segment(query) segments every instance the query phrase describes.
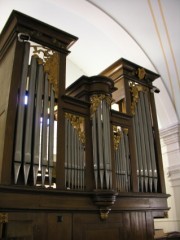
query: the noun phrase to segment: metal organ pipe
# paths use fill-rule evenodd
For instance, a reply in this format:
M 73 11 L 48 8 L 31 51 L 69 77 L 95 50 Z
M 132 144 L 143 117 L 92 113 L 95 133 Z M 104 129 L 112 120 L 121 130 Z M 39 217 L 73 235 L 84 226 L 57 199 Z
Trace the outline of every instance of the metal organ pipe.
M 16 135 L 15 146 L 14 165 L 14 181 L 16 185 L 18 178 L 20 169 L 22 162 L 23 156 L 22 158 L 23 140 L 23 133 L 24 119 L 24 115 L 25 107 L 24 102 L 26 90 L 26 85 L 28 73 L 28 66 L 29 56 L 30 44 L 27 42 L 26 42 L 24 47 L 25 49 L 23 62 L 22 71 L 21 81 L 19 97 L 18 113 L 17 120 L 17 124 Z
M 52 179 L 53 163 L 53 154 L 54 138 L 54 110 L 55 94 L 53 89 L 53 85 L 51 83 L 50 88 L 50 105 L 49 122 L 49 142 L 48 161 L 49 159 L 48 164 L 48 168 L 49 180 L 49 184 L 51 187 L 52 183 Z
M 33 133 L 32 135 L 33 123 L 33 117 L 35 98 L 35 85 L 37 70 L 37 59 L 33 57 L 32 56 L 30 68 L 29 85 L 28 97 L 27 108 L 27 117 L 25 133 L 25 147 L 24 166 L 24 173 L 25 185 L 27 184 L 29 172 L 31 164 L 32 156 L 32 141 Z
M 69 189 L 79 189 L 81 190 L 85 188 L 84 176 L 85 170 L 85 146 L 83 140 L 83 131 L 81 128 L 81 117 L 78 116 L 73 114 L 67 113 L 65 115 L 65 180 L 66 188 Z
M 137 91 L 138 93 L 138 100 L 133 99 L 136 101 L 133 122 L 134 126 L 135 140 L 137 159 L 138 172 L 138 176 L 140 187 L 140 191 L 153 192 L 153 191 L 157 192 L 157 170 L 155 157 L 154 140 L 152 126 L 152 121 L 150 109 L 150 105 L 148 101 L 148 95 L 149 93 L 147 89 L 139 88 L 139 90 L 137 86 L 133 86 L 134 90 L 132 91 Z M 135 92 L 134 95 L 132 96 L 135 96 Z
M 91 112 L 92 126 L 93 154 L 94 170 L 94 174 L 95 178 L 96 188 L 104 189 L 110 189 L 112 186 L 112 177 L 111 156 L 110 131 L 110 117 L 109 119 L 110 110 L 109 97 L 104 95 L 95 95 L 91 96 Z
M 43 101 L 43 107 L 42 124 L 42 145 L 41 150 L 42 148 L 41 159 L 41 166 L 42 182 L 43 187 L 45 183 L 46 169 L 47 171 L 48 157 L 47 139 L 48 119 L 48 104 L 49 96 L 48 91 L 49 93 L 48 84 L 48 77 L 47 73 L 45 74 L 44 83 Z

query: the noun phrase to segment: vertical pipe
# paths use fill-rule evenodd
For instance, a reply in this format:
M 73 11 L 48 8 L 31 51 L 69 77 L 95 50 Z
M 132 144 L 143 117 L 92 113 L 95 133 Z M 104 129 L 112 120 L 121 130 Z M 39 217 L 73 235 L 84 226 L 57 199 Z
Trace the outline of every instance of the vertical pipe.
M 24 102 L 26 90 L 26 85 L 28 72 L 28 68 L 29 54 L 30 45 L 27 41 L 25 44 L 25 49 L 23 61 L 23 65 L 21 78 L 21 82 L 19 100 L 18 110 L 17 123 L 16 138 L 15 142 L 15 146 L 14 165 L 14 181 L 16 185 L 18 178 L 20 169 L 22 162 L 22 153 L 23 135 L 23 131 L 24 113 L 24 108 L 25 110 Z
M 38 65 L 37 80 L 36 100 L 36 102 L 35 119 L 34 138 L 34 143 L 33 162 L 33 175 L 34 185 L 36 185 L 38 171 L 39 167 L 40 155 L 40 123 L 42 111 L 42 88 L 44 76 L 43 67 L 42 65 Z
M 71 153 L 71 187 L 73 190 L 75 186 L 74 185 L 74 171 L 75 173 L 74 165 L 75 151 L 75 147 L 74 149 L 75 141 L 74 143 L 75 139 L 75 130 L 72 124 L 71 125 L 71 132 L 72 130 L 71 134 L 70 139 L 71 137 L 71 151 L 70 149 Z
M 147 166 L 146 151 L 145 146 L 144 142 L 145 144 L 144 129 L 144 124 L 142 120 L 142 112 L 141 105 L 141 101 L 140 98 L 137 105 L 137 109 L 139 121 L 140 136 L 141 142 L 142 157 L 144 170 L 144 176 L 145 190 L 147 193 L 148 189 L 148 173 Z
M 44 186 L 45 182 L 46 171 L 48 162 L 48 143 L 47 132 L 48 122 L 47 124 L 48 118 L 48 101 L 49 97 L 48 92 L 48 76 L 49 75 L 45 74 L 44 82 L 44 86 L 43 109 L 42 133 L 42 137 L 41 152 L 41 168 L 42 182 L 42 186 Z
M 108 147 L 108 137 L 111 137 L 109 136 L 108 136 L 107 123 L 107 119 L 106 104 L 105 100 L 102 100 L 102 124 L 103 128 L 102 126 L 103 138 L 103 156 L 104 162 L 105 178 L 105 184 L 107 189 L 109 189 L 109 162 L 110 158 L 109 160 Z
M 117 167 L 118 175 L 118 190 L 121 191 L 121 171 L 120 167 L 121 155 L 121 138 L 120 140 L 117 151 L 117 165 L 118 169 Z
M 129 146 L 128 134 L 125 129 L 124 134 L 125 147 L 126 159 L 126 164 L 127 168 L 126 166 L 127 174 L 127 191 L 130 191 L 130 170 L 131 172 L 130 167 L 130 158 L 129 160 L 130 155 Z
M 77 167 L 77 159 L 78 155 L 77 157 L 78 151 L 77 147 L 78 149 L 78 143 L 79 139 L 78 135 L 78 131 L 79 130 L 75 129 L 75 134 L 74 139 L 75 137 L 74 142 L 74 152 L 75 150 L 74 155 L 74 184 L 76 189 L 77 187 L 77 170 L 78 172 Z
M 68 183 L 68 126 L 69 128 L 68 123 L 69 119 L 68 121 L 67 117 L 65 117 L 65 187 L 69 186 L 67 185 Z
M 72 132 L 72 128 L 69 118 L 68 120 L 68 146 L 67 151 L 68 159 L 67 163 L 68 162 L 67 166 L 68 180 L 68 184 L 67 188 L 70 189 L 71 187 L 71 140 Z
M 106 101 L 105 103 L 106 119 L 107 119 L 106 123 L 107 131 L 107 146 L 108 152 L 107 150 L 108 156 L 108 163 L 109 179 L 109 188 L 112 188 L 112 165 L 111 160 L 112 162 L 111 155 L 111 144 L 110 137 L 111 139 L 110 128 L 110 115 L 109 117 L 110 111 L 110 107 Z
M 98 144 L 99 160 L 99 165 L 100 179 L 100 183 L 101 189 L 103 189 L 104 177 L 104 169 L 103 152 L 103 147 L 102 147 L 103 145 L 102 136 L 103 138 L 102 133 L 102 118 L 101 120 L 102 116 L 102 102 L 101 102 L 98 107 L 96 112 L 97 122 L 97 128 L 98 136 L 97 134 Z
M 124 188 L 123 183 L 123 168 L 122 163 L 123 159 L 122 148 L 122 128 L 121 130 L 121 137 L 119 151 L 119 167 L 120 177 L 119 175 L 120 179 L 120 191 L 122 192 Z
M 24 168 L 24 172 L 25 186 L 27 183 L 31 163 L 32 153 L 32 142 L 33 116 L 34 112 L 35 96 L 35 85 L 37 66 L 37 62 L 36 58 L 32 57 L 31 60 L 30 73 L 29 80 L 28 99 L 27 114 L 25 132 L 25 145 L 24 150 L 25 148 L 24 157 L 24 164 L 23 162 Z
M 117 192 L 119 189 L 119 177 L 118 179 L 119 175 L 119 170 L 118 166 L 119 168 L 118 161 L 118 149 L 116 149 L 114 150 L 115 158 L 114 156 L 115 162 L 115 166 L 116 180 L 116 186 Z
M 79 190 L 80 186 L 80 170 L 81 172 L 80 165 L 80 153 L 81 155 L 80 148 L 80 142 L 78 136 L 77 137 L 77 187 Z
M 54 108 L 55 94 L 53 89 L 53 85 L 51 83 L 50 88 L 50 107 L 49 124 L 49 145 L 48 149 L 49 147 L 48 154 L 48 166 L 49 170 L 48 168 L 49 174 L 49 184 L 51 187 L 52 183 L 52 176 L 53 166 L 54 168 L 53 163 L 53 154 L 54 138 Z
M 79 186 L 79 178 L 80 174 L 79 176 L 80 166 L 79 167 L 80 161 L 79 163 L 80 160 L 80 148 L 79 150 L 80 146 L 80 141 L 77 133 L 76 135 L 76 187 L 78 190 Z
M 93 156 L 94 172 L 95 180 L 96 190 L 98 187 L 98 165 L 97 150 L 97 139 L 96 132 L 97 134 L 96 121 L 96 114 L 94 113 L 92 117 L 92 138 L 93 142 L 92 140 L 93 148 Z
M 121 191 L 121 178 L 120 163 L 121 159 L 120 155 L 121 151 L 120 146 L 120 142 L 117 150 L 117 165 L 118 169 L 117 167 L 118 175 L 118 190 Z
M 80 144 L 80 189 L 83 189 L 83 147 L 81 141 Z
M 142 193 L 144 190 L 144 170 L 142 157 L 141 144 L 140 136 L 139 123 L 139 119 L 137 109 L 137 108 L 136 106 L 134 118 L 135 126 L 136 135 L 137 145 L 138 160 L 139 164 L 139 169 L 140 183 L 140 187 Z
M 83 186 L 83 190 L 85 187 L 85 163 L 86 165 L 85 160 L 85 148 L 82 142 L 82 166 L 83 164 L 82 172 Z
M 144 125 L 144 141 L 145 139 L 144 143 L 146 151 L 147 167 L 149 179 L 149 187 L 151 193 L 152 191 L 152 168 L 150 152 L 150 146 L 148 130 L 148 124 L 147 126 L 148 121 L 148 117 L 146 113 L 144 97 L 144 93 L 142 92 L 140 92 L 140 99 L 142 111 L 142 117 Z
M 139 159 L 139 154 L 137 140 L 137 128 L 136 130 L 137 126 L 135 124 L 135 115 L 133 118 L 133 125 L 134 137 L 135 145 L 135 149 L 136 159 L 135 157 L 137 166 L 137 172 L 138 186 L 138 193 L 140 190 L 140 174 Z
M 152 165 L 153 176 L 154 186 L 155 192 L 157 192 L 157 170 L 155 154 L 154 143 L 154 139 L 152 129 L 152 123 L 151 118 L 150 107 L 148 101 L 148 92 L 145 92 L 144 99 L 145 106 L 147 118 L 148 132 L 149 139 L 150 145 L 150 149 Z
M 122 129 L 122 171 L 123 179 L 122 177 L 123 181 L 123 190 L 126 191 L 127 191 L 127 168 L 126 159 L 125 144 L 124 133 Z

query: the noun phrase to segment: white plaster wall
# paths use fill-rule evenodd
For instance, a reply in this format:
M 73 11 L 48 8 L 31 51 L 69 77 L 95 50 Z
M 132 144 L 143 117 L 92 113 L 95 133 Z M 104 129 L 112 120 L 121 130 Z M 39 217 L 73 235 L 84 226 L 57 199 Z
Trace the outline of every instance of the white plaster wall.
M 176 125 L 170 127 L 160 132 L 162 151 L 164 170 L 166 188 L 166 192 L 171 195 L 168 199 L 168 205 L 170 209 L 168 213 L 168 218 L 162 219 L 156 219 L 155 222 L 155 229 L 163 229 L 164 231 L 165 232 L 180 231 L 180 176 L 180 125 L 176 123 Z

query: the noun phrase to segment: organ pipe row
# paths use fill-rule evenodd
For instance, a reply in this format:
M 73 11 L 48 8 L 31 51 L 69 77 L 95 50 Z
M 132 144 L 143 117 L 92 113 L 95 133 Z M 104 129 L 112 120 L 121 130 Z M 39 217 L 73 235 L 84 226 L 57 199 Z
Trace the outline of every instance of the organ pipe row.
M 94 168 L 94 172 L 96 188 L 104 189 L 111 189 L 112 187 L 112 173 L 111 154 L 110 131 L 110 108 L 111 98 L 107 96 L 103 95 L 95 95 L 91 97 L 91 108 L 92 130 L 93 158 Z
M 139 84 L 130 81 L 128 85 L 131 97 L 132 127 L 134 134 L 135 156 L 131 156 L 130 151 L 131 147 L 128 127 L 116 123 L 115 126 L 111 120 L 111 110 L 112 100 L 111 93 L 100 94 L 90 94 L 89 100 L 90 106 L 90 122 L 92 138 L 86 141 L 92 141 L 92 160 L 94 176 L 95 189 L 113 189 L 114 187 L 120 192 L 127 192 L 132 191 L 132 162 L 135 158 L 137 169 L 138 191 L 143 192 L 158 192 L 158 179 L 155 147 L 154 140 L 152 115 L 149 98 L 149 89 Z M 32 47 L 29 42 L 25 42 L 25 50 L 21 83 L 19 90 L 15 140 L 14 159 L 14 182 L 16 185 L 23 176 L 25 186 L 29 183 L 32 185 L 51 186 L 55 183 L 57 177 L 53 175 L 55 169 L 54 154 L 55 139 L 56 133 L 54 132 L 55 108 L 58 94 L 57 83 L 52 81 L 52 71 L 54 77 L 57 78 L 57 72 L 53 65 L 57 62 L 57 56 L 54 52 L 49 53 L 47 49 L 42 49 L 38 50 L 39 46 L 34 48 L 33 56 L 30 56 L 30 48 Z M 65 145 L 64 154 L 64 185 L 65 189 L 78 190 L 86 190 L 86 185 L 85 177 L 86 175 L 86 162 L 85 119 L 81 114 L 75 113 L 71 110 L 65 109 L 65 134 L 64 139 Z M 115 186 L 113 186 L 113 173 L 115 177 Z M 44 54 L 44 60 L 39 56 Z M 111 165 L 114 160 L 114 169 Z M 125 99 L 120 98 L 125 104 Z M 112 147 L 114 142 L 114 148 Z
M 54 111 L 55 97 L 53 87 L 49 82 L 47 73 L 45 73 L 43 64 L 39 64 L 37 58 L 34 56 L 31 57 L 31 63 L 28 68 L 30 47 L 30 43 L 25 43 L 25 48 L 24 63 L 19 96 L 17 122 L 15 147 L 14 166 L 14 182 L 17 183 L 21 168 L 23 171 L 24 183 L 26 185 L 30 176 L 30 170 L 32 171 L 33 181 L 33 185 L 37 185 L 39 171 L 41 178 L 41 185 L 45 186 L 45 179 L 48 175 L 48 185 L 51 186 L 52 184 L 53 155 L 54 127 Z
M 149 93 L 147 88 L 137 85 L 131 84 L 131 89 L 134 103 L 133 107 L 133 111 L 134 115 L 133 120 L 135 140 L 136 151 L 137 167 L 137 173 L 139 184 L 139 191 L 144 192 L 153 191 L 157 192 L 157 168 L 156 163 L 154 141 L 152 121 L 151 111 L 149 101 Z
M 116 183 L 116 189 L 120 192 L 129 192 L 131 189 L 131 179 L 130 174 L 131 176 L 130 167 L 130 157 L 129 144 L 128 133 L 128 129 L 124 128 L 122 128 L 119 126 L 113 126 L 114 142 L 114 155 L 115 163 Z
M 85 145 L 84 124 L 84 118 L 80 117 L 73 114 L 67 113 L 65 115 L 65 178 L 66 188 L 69 189 L 79 189 L 81 190 L 85 188 L 85 156 Z

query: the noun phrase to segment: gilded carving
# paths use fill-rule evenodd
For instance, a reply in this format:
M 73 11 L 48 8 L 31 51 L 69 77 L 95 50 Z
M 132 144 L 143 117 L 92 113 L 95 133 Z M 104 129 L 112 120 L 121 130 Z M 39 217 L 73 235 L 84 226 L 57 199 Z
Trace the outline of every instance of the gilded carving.
M 121 134 L 122 134 L 119 128 L 117 127 L 119 126 L 113 126 L 113 130 L 114 142 L 114 149 L 117 150 L 121 139 Z
M 8 213 L 0 213 L 0 223 L 7 223 L 8 221 Z
M 145 78 L 146 72 L 144 68 L 138 68 L 137 73 L 139 79 L 141 80 Z
M 58 73 L 59 57 L 57 52 L 53 51 L 50 49 L 40 46 L 36 45 L 32 45 L 33 49 L 33 56 L 35 56 L 37 58 L 38 62 L 38 64 L 43 64 L 44 66 L 44 70 L 48 75 L 48 79 L 51 84 L 53 84 L 53 86 L 55 91 L 55 95 L 57 98 L 58 94 Z
M 77 131 L 79 139 L 83 145 L 84 143 L 85 145 L 85 138 L 84 123 L 84 118 L 70 113 L 65 113 L 65 118 L 69 120 L 76 131 Z
M 105 100 L 109 106 L 110 104 L 111 106 L 112 101 L 112 97 L 108 95 L 100 94 L 102 95 L 95 95 L 91 96 L 90 100 L 91 104 L 90 110 L 91 114 L 91 116 L 94 114 L 99 106 L 99 105 L 103 99 L 104 100 Z
M 128 133 L 128 128 L 123 128 L 122 131 L 123 129 L 123 133 L 127 135 Z
M 144 86 L 137 84 L 133 84 L 135 83 L 130 82 L 129 87 L 130 85 L 130 91 L 132 96 L 131 111 L 132 114 L 135 115 L 136 104 L 138 103 L 139 97 L 139 92 L 146 91 L 148 90 L 148 88 Z
M 139 98 L 138 89 L 137 85 L 131 83 L 130 85 L 130 89 L 132 96 L 131 111 L 132 114 L 135 115 L 136 104 L 137 104 Z
M 128 128 L 121 128 L 117 126 L 114 125 L 113 128 L 114 145 L 114 149 L 117 150 L 119 146 L 120 140 L 121 142 L 122 135 L 123 133 L 127 135 L 128 133 Z
M 106 208 L 102 209 L 101 207 L 100 212 L 100 216 L 101 220 L 107 220 L 108 219 L 109 213 L 111 210 L 110 208 Z

